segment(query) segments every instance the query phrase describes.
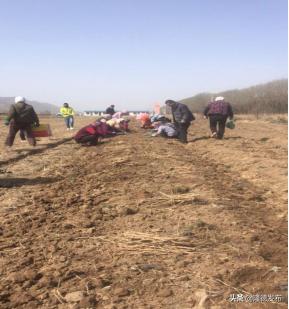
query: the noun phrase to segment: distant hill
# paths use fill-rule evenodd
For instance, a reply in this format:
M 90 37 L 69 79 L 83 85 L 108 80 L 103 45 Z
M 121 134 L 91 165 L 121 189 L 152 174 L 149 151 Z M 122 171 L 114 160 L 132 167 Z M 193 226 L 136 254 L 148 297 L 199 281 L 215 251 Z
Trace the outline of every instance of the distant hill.
M 235 112 L 240 113 L 288 113 L 288 79 L 281 79 L 243 89 L 237 89 L 225 91 L 217 93 L 201 93 L 189 98 L 184 99 L 179 102 L 181 102 L 188 105 L 193 112 L 202 112 L 206 104 L 211 100 L 217 96 L 222 96 L 226 98 L 224 99 L 233 105 Z
M 43 103 L 35 101 L 29 101 L 28 99 L 27 103 L 32 105 L 37 113 L 42 114 L 55 114 L 59 111 L 59 107 L 56 106 L 52 104 L 47 103 Z M 0 113 L 7 113 L 9 109 L 10 105 L 14 103 L 14 97 L 0 97 Z

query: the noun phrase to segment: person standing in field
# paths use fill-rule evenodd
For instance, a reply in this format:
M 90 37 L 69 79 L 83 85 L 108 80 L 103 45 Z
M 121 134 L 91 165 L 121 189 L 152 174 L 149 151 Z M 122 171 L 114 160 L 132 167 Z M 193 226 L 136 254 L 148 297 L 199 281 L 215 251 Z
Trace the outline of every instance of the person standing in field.
M 61 107 L 60 112 L 64 119 L 67 129 L 68 130 L 73 130 L 74 128 L 74 112 L 73 108 L 70 107 L 68 103 L 64 103 L 62 109 Z
M 15 98 L 15 104 L 12 104 L 9 110 L 8 115 L 5 122 L 6 125 L 9 125 L 9 132 L 5 144 L 6 146 L 10 147 L 13 145 L 15 137 L 18 131 L 22 132 L 21 133 L 21 140 L 25 137 L 31 146 L 36 146 L 36 141 L 33 135 L 32 130 L 32 125 L 39 126 L 39 119 L 34 109 L 31 105 L 27 104 L 25 98 L 19 96 Z
M 111 115 L 111 116 L 115 114 L 115 108 L 114 110 L 115 105 L 110 105 L 106 110 L 106 112 L 104 113 Z
M 204 117 L 209 119 L 210 124 L 210 128 L 212 133 L 211 137 L 219 139 L 222 139 L 224 135 L 226 124 L 227 118 L 233 119 L 233 110 L 231 104 L 225 101 L 224 97 L 218 96 L 220 97 L 216 97 L 214 101 L 209 103 L 205 109 L 204 112 Z
M 171 108 L 174 123 L 178 132 L 178 139 L 183 143 L 187 143 L 187 131 L 191 123 L 191 121 L 195 120 L 195 117 L 187 106 L 187 105 L 171 100 L 168 100 L 164 103 Z

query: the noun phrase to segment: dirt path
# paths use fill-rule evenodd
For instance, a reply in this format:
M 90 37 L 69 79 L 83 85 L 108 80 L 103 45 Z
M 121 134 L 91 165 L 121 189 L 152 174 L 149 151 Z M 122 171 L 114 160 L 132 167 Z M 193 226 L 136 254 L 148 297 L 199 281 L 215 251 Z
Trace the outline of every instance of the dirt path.
M 228 301 L 230 294 L 265 294 L 284 295 L 287 282 L 287 244 L 286 179 L 285 170 L 287 153 L 284 133 L 287 127 L 265 123 L 260 127 L 253 123 L 240 122 L 238 131 L 228 132 L 228 139 L 219 142 L 207 139 L 206 123 L 200 121 L 191 130 L 193 142 L 185 146 L 176 141 L 152 138 L 147 133 L 136 128 L 132 134 L 111 139 L 94 148 L 83 148 L 71 141 L 67 132 L 65 138 L 60 138 L 62 123 L 54 123 L 56 139 L 47 143 L 43 142 L 35 151 L 17 144 L 14 152 L 8 154 L 2 153 L 0 185 L 1 220 L 0 257 L 1 274 L 0 285 L 0 304 L 5 308 L 203 308 L 234 308 L 234 304 Z M 286 305 L 270 303 L 259 308 L 287 307 Z M 246 308 L 248 304 L 244 303 L 237 308 Z

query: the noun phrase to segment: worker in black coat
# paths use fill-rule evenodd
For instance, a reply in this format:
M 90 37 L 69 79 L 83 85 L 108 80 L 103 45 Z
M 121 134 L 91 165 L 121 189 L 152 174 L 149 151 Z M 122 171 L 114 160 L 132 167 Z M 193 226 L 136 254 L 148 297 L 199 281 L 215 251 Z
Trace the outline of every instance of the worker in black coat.
M 174 122 L 178 131 L 178 139 L 183 143 L 187 143 L 187 131 L 191 123 L 191 121 L 195 120 L 194 116 L 187 106 L 188 105 L 186 105 L 172 100 L 168 100 L 164 103 L 171 108 L 173 119 Z
M 106 114 L 110 114 L 111 115 L 115 114 L 115 112 L 114 107 L 116 106 L 112 105 L 110 106 L 106 109 Z
M 8 114 L 6 118 L 5 124 L 9 126 L 9 130 L 5 145 L 9 147 L 13 145 L 15 137 L 19 130 L 21 135 L 20 135 L 22 140 L 26 138 L 31 146 L 36 146 L 36 140 L 33 135 L 32 128 L 34 125 L 38 127 L 39 125 L 39 119 L 33 107 L 27 103 L 24 97 L 18 96 L 15 99 L 15 104 L 12 104 L 9 110 Z

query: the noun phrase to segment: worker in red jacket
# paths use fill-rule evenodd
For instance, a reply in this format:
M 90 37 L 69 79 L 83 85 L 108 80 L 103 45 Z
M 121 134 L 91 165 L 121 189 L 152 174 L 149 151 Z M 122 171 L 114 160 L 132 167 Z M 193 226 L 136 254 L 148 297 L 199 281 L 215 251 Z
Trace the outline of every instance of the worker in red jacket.
M 88 125 L 82 128 L 78 131 L 74 137 L 74 140 L 78 143 L 84 145 L 93 146 L 97 145 L 99 138 L 107 137 L 116 135 L 115 134 L 115 132 L 104 122 L 100 122 L 98 121 L 96 122 Z
M 80 144 L 94 146 L 92 145 L 97 145 L 99 137 L 99 135 L 96 124 L 91 124 L 82 128 L 78 131 L 74 137 L 75 141 Z

